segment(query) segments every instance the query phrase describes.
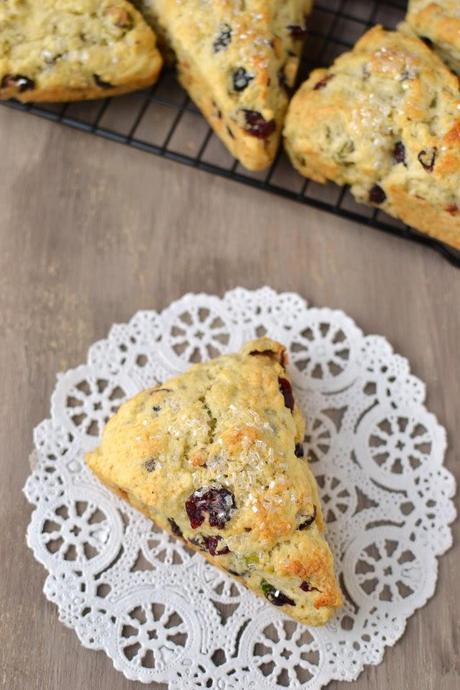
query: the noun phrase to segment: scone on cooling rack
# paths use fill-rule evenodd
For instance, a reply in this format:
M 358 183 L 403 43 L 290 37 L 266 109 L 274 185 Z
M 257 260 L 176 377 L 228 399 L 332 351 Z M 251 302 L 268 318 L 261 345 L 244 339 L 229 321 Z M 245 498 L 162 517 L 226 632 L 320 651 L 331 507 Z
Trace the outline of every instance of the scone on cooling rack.
M 399 32 L 388 32 L 377 26 L 364 35 L 351 52 L 341 55 L 329 69 L 315 70 L 297 92 L 290 104 L 284 133 L 286 147 L 293 165 L 303 175 L 319 182 L 333 181 L 341 185 L 349 185 L 357 200 L 373 205 L 400 219 L 422 232 L 460 249 L 460 101 L 459 82 L 432 50 L 416 37 Z
M 0 5 L 0 99 L 15 98 L 22 101 L 67 101 L 105 97 L 146 87 L 157 79 L 163 60 L 156 46 L 155 34 L 135 8 L 126 0 L 76 0 L 72 3 L 65 0 L 4 0 Z
M 243 3 L 238 0 L 218 0 L 206 4 L 199 0 L 134 0 L 145 16 L 151 22 L 161 39 L 175 53 L 179 80 L 233 156 L 250 170 L 261 170 L 269 166 L 274 159 L 278 146 L 291 88 L 294 84 L 305 34 L 306 19 L 311 10 L 313 0 L 247 0 Z
M 460 0 L 410 0 L 406 19 L 408 24 L 413 31 L 435 48 L 438 53 L 453 70 L 460 74 Z
M 103 483 L 165 529 L 200 551 L 212 563 L 238 578 L 250 589 L 297 620 L 308 625 L 320 625 L 328 620 L 342 601 L 334 572 L 333 557 L 324 537 L 324 524 L 315 480 L 303 455 L 304 422 L 287 374 L 285 349 L 280 343 L 264 338 L 249 343 L 237 354 L 222 356 L 207 363 L 194 365 L 186 372 L 154 388 L 144 391 L 122 405 L 106 426 L 98 449 L 87 455 L 87 464 Z

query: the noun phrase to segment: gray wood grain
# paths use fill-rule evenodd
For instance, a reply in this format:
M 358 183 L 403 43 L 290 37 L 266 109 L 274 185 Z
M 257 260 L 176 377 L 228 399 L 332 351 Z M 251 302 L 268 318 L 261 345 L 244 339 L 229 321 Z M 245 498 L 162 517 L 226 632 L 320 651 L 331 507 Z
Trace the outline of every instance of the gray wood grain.
M 458 476 L 458 412 L 460 401 L 459 351 L 460 343 L 460 272 L 433 252 L 310 209 L 92 137 L 2 108 L 0 114 L 0 351 L 2 379 L 0 402 L 0 687 L 9 690 L 118 690 L 145 687 L 122 678 L 105 655 L 83 649 L 74 633 L 58 622 L 56 610 L 41 593 L 45 572 L 28 551 L 24 537 L 31 510 L 20 491 L 27 475 L 32 428 L 47 415 L 56 372 L 82 363 L 90 343 L 105 336 L 113 322 L 124 322 L 139 308 L 161 308 L 188 291 L 206 291 L 219 294 L 239 284 L 251 288 L 267 284 L 278 290 L 295 290 L 315 305 L 345 309 L 367 333 L 383 333 L 400 353 L 409 358 L 414 372 L 427 382 L 429 406 L 447 428 L 451 442 L 446 465 Z M 411 618 L 401 642 L 387 652 L 383 664 L 366 670 L 352 687 L 358 689 L 453 690 L 460 687 L 459 524 L 454 525 L 455 546 L 441 561 L 437 593 L 428 605 Z

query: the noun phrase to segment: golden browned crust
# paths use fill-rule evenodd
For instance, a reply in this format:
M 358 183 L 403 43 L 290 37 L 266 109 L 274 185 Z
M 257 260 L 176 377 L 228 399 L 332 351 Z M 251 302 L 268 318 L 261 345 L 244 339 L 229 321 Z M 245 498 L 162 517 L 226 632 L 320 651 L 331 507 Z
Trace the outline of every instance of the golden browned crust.
M 407 22 L 411 29 L 422 38 L 431 42 L 440 55 L 454 71 L 460 74 L 460 6 L 458 0 L 410 0 L 407 16 Z
M 244 3 L 234 0 L 218 0 L 204 5 L 200 0 L 189 0 L 185 3 L 174 0 L 136 0 L 137 5 L 175 55 L 179 80 L 233 156 L 250 170 L 261 170 L 269 166 L 274 158 L 278 147 L 289 95 L 288 90 L 294 86 L 305 30 L 305 22 L 312 6 L 312 0 L 248 0 Z
M 76 0 L 72 8 L 63 0 L 25 0 L 19 3 L 14 0 L 6 0 L 0 7 L 0 99 L 15 98 L 22 101 L 49 102 L 88 99 L 115 95 L 146 87 L 155 82 L 163 61 L 156 47 L 155 35 L 139 13 L 125 0 Z
M 458 79 L 445 66 L 437 55 L 415 36 L 402 32 L 388 32 L 376 26 L 358 42 L 353 50 L 339 57 L 330 69 L 314 71 L 296 94 L 290 105 L 285 128 L 286 148 L 293 164 L 300 173 L 319 182 L 333 181 L 341 185 L 348 184 L 357 200 L 375 205 L 419 230 L 456 248 L 460 248 L 460 96 Z
M 99 449 L 87 455 L 87 464 L 104 484 L 156 522 L 199 549 L 214 564 L 238 576 L 254 592 L 281 604 L 286 613 L 306 624 L 317 625 L 326 622 L 341 603 L 341 595 L 335 579 L 332 554 L 324 538 L 324 527 L 316 484 L 307 462 L 300 452 L 304 431 L 302 415 L 294 401 L 286 368 L 286 355 L 283 345 L 265 338 L 247 344 L 239 354 L 221 357 L 206 364 L 197 365 L 159 387 L 142 392 L 124 404 L 106 426 Z M 289 599 L 277 601 L 276 591 Z

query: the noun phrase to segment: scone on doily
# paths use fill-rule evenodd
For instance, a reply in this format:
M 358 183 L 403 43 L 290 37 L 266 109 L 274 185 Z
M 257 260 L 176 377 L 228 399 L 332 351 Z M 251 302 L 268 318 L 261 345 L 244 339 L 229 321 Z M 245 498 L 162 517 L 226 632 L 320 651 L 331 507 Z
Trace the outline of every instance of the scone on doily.
M 265 338 L 249 342 L 238 354 L 222 356 L 209 362 L 192 366 L 188 371 L 154 388 L 143 391 L 124 404 L 106 426 L 99 448 L 87 455 L 87 464 L 102 482 L 165 529 L 200 551 L 211 562 L 239 579 L 251 590 L 302 623 L 315 626 L 325 623 L 343 602 L 334 573 L 333 557 L 324 537 L 324 524 L 315 480 L 303 452 L 304 422 L 285 367 L 287 362 L 285 348 L 277 342 Z

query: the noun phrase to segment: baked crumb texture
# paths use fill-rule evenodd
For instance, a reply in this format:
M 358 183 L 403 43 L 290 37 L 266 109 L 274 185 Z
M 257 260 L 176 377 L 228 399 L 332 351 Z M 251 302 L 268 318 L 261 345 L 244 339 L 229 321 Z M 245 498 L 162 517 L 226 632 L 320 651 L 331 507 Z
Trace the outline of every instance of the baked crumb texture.
M 0 99 L 15 98 L 22 101 L 67 101 L 106 97 L 146 87 L 156 80 L 163 61 L 156 46 L 155 34 L 135 8 L 128 2 L 120 0 L 4 0 L 0 5 Z
M 179 80 L 233 156 L 250 170 L 261 170 L 269 166 L 273 160 L 278 146 L 291 89 L 294 85 L 306 30 L 306 21 L 312 7 L 312 0 L 245 0 L 134 0 L 136 4 L 155 29 L 166 52 L 175 58 Z
M 124 404 L 106 426 L 99 448 L 87 455 L 87 464 L 103 483 L 159 525 L 202 553 L 210 562 L 236 577 L 250 589 L 295 619 L 308 625 L 323 625 L 343 602 L 334 573 L 333 557 L 324 537 L 324 524 L 315 480 L 303 455 L 304 421 L 295 401 L 286 367 L 286 352 L 281 344 L 265 338 L 248 343 L 239 354 L 222 356 L 208 363 L 194 365 L 186 372 L 157 387 L 142 392 Z
M 407 23 L 412 30 L 429 45 L 433 47 L 450 67 L 460 75 L 460 0 L 439 0 L 435 2 L 431 0 L 410 0 L 407 17 Z
M 294 166 L 302 175 L 322 183 L 330 180 L 342 185 L 349 185 L 356 200 L 378 207 L 422 232 L 460 249 L 460 95 L 458 78 L 452 74 L 435 52 L 422 41 L 402 31 L 389 32 L 377 26 L 365 34 L 352 51 L 341 55 L 330 69 L 315 70 L 297 92 L 290 104 L 284 132 L 286 149 Z

